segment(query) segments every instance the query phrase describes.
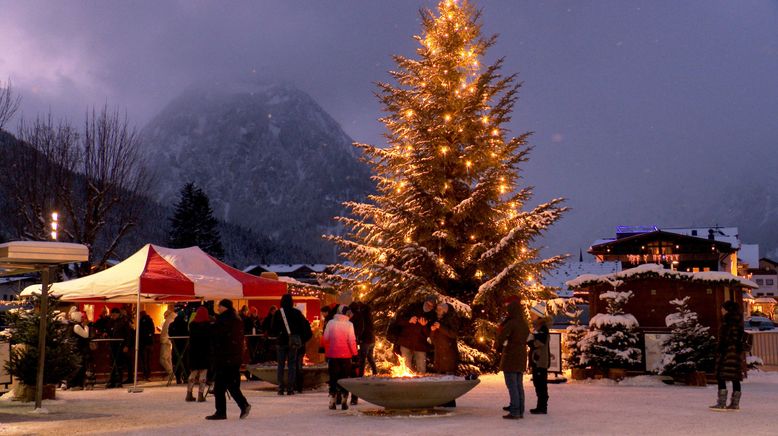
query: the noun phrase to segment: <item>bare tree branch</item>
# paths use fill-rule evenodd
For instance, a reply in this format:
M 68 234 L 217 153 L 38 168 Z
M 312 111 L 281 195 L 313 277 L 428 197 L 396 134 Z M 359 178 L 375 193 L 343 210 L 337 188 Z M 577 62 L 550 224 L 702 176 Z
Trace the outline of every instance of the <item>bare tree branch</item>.
M 9 77 L 4 86 L 0 81 L 0 129 L 3 129 L 5 125 L 16 113 L 21 103 L 21 96 L 17 95 L 14 95 L 12 84 Z

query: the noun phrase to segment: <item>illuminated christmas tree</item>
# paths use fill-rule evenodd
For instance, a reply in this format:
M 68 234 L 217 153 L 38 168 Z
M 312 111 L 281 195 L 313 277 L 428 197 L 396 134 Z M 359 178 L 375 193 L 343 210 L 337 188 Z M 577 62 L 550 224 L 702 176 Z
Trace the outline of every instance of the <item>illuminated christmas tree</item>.
M 527 133 L 512 138 L 506 127 L 519 89 L 515 75 L 501 76 L 502 59 L 486 67 L 480 61 L 497 38 L 481 36 L 480 12 L 467 2 L 441 1 L 435 11 L 421 10 L 422 35 L 418 37 L 417 59 L 395 56 L 398 70 L 390 72 L 396 84 L 381 83 L 379 97 L 387 116 L 381 119 L 387 129 L 388 147 L 358 144 L 371 167 L 378 191 L 364 203 L 346 203 L 352 216 L 336 218 L 347 228 L 344 236 L 327 236 L 344 250 L 342 254 L 349 262 L 337 266 L 336 274 L 328 278 L 337 285 L 353 289 L 358 298 L 371 303 L 384 326 L 399 311 L 429 294 L 437 294 L 440 300 L 450 302 L 465 320 L 463 332 L 464 363 L 484 369 L 490 359 L 475 349 L 487 350 L 503 312 L 502 301 L 507 296 L 519 296 L 523 301 L 536 300 L 543 289 L 537 278 L 564 259 L 560 256 L 539 260 L 539 250 L 530 244 L 566 211 L 559 198 L 524 211 L 532 192 L 531 187 L 520 187 L 519 165 L 528 159 Z

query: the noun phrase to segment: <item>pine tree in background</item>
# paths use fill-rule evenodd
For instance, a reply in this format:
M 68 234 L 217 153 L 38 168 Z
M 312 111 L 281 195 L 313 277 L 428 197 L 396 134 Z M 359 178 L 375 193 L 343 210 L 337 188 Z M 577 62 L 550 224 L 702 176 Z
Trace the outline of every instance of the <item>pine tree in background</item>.
M 634 316 L 624 312 L 624 306 L 634 294 L 630 291 L 624 292 L 611 291 L 600 294 L 600 299 L 607 301 L 607 314 L 599 313 L 590 319 L 589 325 L 590 329 L 579 345 L 583 353 L 582 360 L 593 367 L 602 370 L 607 370 L 613 368 L 627 368 L 633 365 L 640 363 L 642 354 L 639 344 L 639 339 L 637 331 L 639 324 Z
M 223 258 L 224 252 L 217 226 L 218 222 L 213 215 L 213 211 L 209 203 L 209 199 L 203 191 L 193 183 L 189 181 L 180 192 L 180 200 L 171 219 L 171 228 L 169 234 L 169 246 L 173 248 L 184 248 L 192 246 L 198 246 L 207 253 L 219 259 Z
M 514 75 L 501 76 L 502 59 L 484 68 L 479 61 L 497 38 L 481 36 L 480 12 L 467 2 L 442 1 L 435 11 L 421 10 L 422 35 L 418 37 L 418 60 L 395 55 L 399 70 L 390 72 L 397 84 L 379 83 L 379 96 L 387 116 L 381 119 L 387 129 L 388 148 L 359 144 L 372 170 L 378 193 L 370 197 L 368 203 L 345 203 L 353 216 L 336 218 L 347 228 L 344 236 L 328 236 L 343 249 L 342 254 L 350 263 L 337 266 L 336 274 L 328 279 L 337 285 L 354 288 L 358 297 L 371 303 L 380 315 L 375 318 L 386 324 L 394 314 L 428 294 L 438 294 L 474 324 L 463 328 L 466 344 L 460 344 L 466 362 L 484 368 L 488 359 L 471 348 L 490 348 L 505 297 L 517 295 L 525 302 L 539 298 L 542 289 L 537 280 L 544 272 L 562 262 L 561 256 L 538 260 L 539 250 L 530 244 L 566 211 L 558 198 L 527 211 L 523 209 L 532 196 L 532 187 L 519 187 L 519 165 L 528 159 L 527 133 L 511 138 L 506 127 L 519 89 Z
M 709 332 L 709 327 L 704 326 L 699 323 L 697 313 L 692 311 L 688 306 L 689 296 L 682 299 L 676 299 L 669 302 L 676 308 L 676 312 L 666 316 L 666 325 L 672 328 L 672 334 L 663 344 L 662 374 L 677 375 L 687 374 L 696 371 L 709 371 L 713 370 L 716 343 L 714 338 Z

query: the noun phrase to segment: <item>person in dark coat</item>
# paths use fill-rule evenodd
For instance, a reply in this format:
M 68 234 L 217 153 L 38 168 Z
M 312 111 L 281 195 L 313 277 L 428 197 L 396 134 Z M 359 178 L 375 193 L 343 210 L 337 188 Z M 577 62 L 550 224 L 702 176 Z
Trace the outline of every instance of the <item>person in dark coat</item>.
M 139 362 L 140 370 L 143 376 L 144 380 L 148 381 L 150 379 L 151 371 L 151 357 L 153 346 L 153 341 L 155 329 L 154 323 L 152 319 L 145 311 L 141 311 L 140 315 L 138 333 L 139 331 Z
M 429 327 L 436 317 L 437 298 L 433 295 L 428 295 L 422 304 L 415 304 L 411 306 L 397 318 L 396 322 L 400 329 L 396 344 L 400 346 L 400 352 L 408 367 L 413 367 L 416 373 L 423 374 L 426 372 L 426 353 L 432 350 L 427 341 L 430 332 Z
M 348 306 L 352 314 L 351 321 L 353 325 L 358 349 L 358 354 L 356 363 L 353 367 L 352 377 L 364 377 L 365 365 L 369 364 L 373 375 L 377 374 L 377 367 L 374 357 L 375 339 L 374 328 L 374 324 L 370 307 L 366 303 L 354 301 Z M 358 404 L 358 398 L 352 391 L 351 396 L 351 404 L 354 405 Z
M 743 369 L 745 365 L 744 348 L 744 341 L 745 335 L 743 317 L 739 305 L 733 301 L 727 301 L 722 304 L 722 311 L 723 317 L 718 336 L 716 368 L 716 376 L 718 384 L 718 391 L 717 402 L 709 408 L 716 410 L 738 410 L 741 397 L 741 382 Z M 726 405 L 727 393 L 726 381 L 731 381 L 733 390 L 729 406 Z
M 193 394 L 193 388 L 195 383 L 199 383 L 197 402 L 205 402 L 205 393 L 208 369 L 211 367 L 211 321 L 207 310 L 204 306 L 200 306 L 197 310 L 194 318 L 189 327 L 189 343 L 188 360 L 190 372 L 187 389 L 186 401 L 195 401 Z
M 431 324 L 430 329 L 430 338 L 434 351 L 433 364 L 436 372 L 442 374 L 455 374 L 457 371 L 459 356 L 457 341 L 459 326 L 459 321 L 452 307 L 447 303 L 439 303 L 436 309 L 436 321 Z M 443 405 L 443 407 L 456 407 L 456 403 L 453 399 L 452 401 Z
M 278 394 L 283 395 L 285 391 L 287 395 L 293 395 L 296 383 L 298 364 L 298 353 L 304 353 L 304 345 L 312 336 L 310 324 L 302 313 L 293 306 L 292 294 L 286 294 L 281 297 L 280 307 L 274 315 L 271 327 L 271 334 L 278 338 L 277 357 L 277 379 L 279 383 Z M 285 384 L 284 371 L 285 364 L 288 369 L 288 377 Z
M 214 364 L 214 394 L 216 410 L 214 414 L 206 417 L 207 420 L 221 420 L 226 419 L 226 393 L 228 390 L 232 398 L 240 408 L 240 419 L 246 418 L 250 412 L 251 406 L 240 390 L 240 367 L 243 360 L 244 344 L 243 325 L 234 308 L 231 300 L 224 299 L 219 302 L 217 310 L 219 314 L 213 327 L 212 339 Z
M 545 315 L 545 306 L 541 305 L 537 305 L 531 308 L 530 313 L 533 324 L 533 330 L 528 343 L 531 352 L 530 364 L 532 372 L 532 379 L 537 398 L 537 407 L 529 410 L 531 414 L 547 414 L 548 398 L 548 389 L 547 378 L 550 361 L 549 332 L 548 324 L 550 323 L 550 319 Z
M 502 417 L 506 419 L 523 419 L 524 405 L 523 374 L 526 369 L 527 359 L 527 349 L 526 344 L 529 333 L 529 328 L 519 301 L 513 301 L 507 305 L 507 317 L 501 326 L 496 343 L 497 352 L 500 356 L 500 368 L 503 372 L 511 403 L 508 407 L 508 414 Z
M 110 343 L 112 359 L 112 370 L 110 378 L 106 388 L 122 387 L 123 378 L 122 373 L 126 368 L 129 377 L 130 364 L 129 351 L 132 340 L 132 333 L 128 322 L 125 317 L 121 315 L 121 311 L 117 308 L 113 308 L 110 312 L 110 320 L 107 324 L 107 331 L 109 338 L 118 340 Z
M 188 374 L 186 352 L 187 336 L 189 335 L 187 318 L 184 310 L 179 310 L 174 320 L 169 327 L 169 334 L 173 347 L 173 362 L 176 379 L 177 384 L 181 384 L 188 379 Z

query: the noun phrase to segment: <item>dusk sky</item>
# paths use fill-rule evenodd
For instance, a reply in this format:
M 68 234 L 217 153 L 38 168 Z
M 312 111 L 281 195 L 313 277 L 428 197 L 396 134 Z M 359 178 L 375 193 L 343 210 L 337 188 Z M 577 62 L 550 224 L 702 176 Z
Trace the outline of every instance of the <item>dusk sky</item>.
M 524 83 L 511 125 L 515 132 L 534 131 L 532 160 L 526 165 L 527 180 L 537 186 L 537 200 L 566 196 L 575 210 L 561 227 L 577 226 L 581 239 L 558 246 L 571 251 L 597 237 L 609 235 L 617 224 L 705 225 L 728 224 L 726 210 L 702 216 L 667 211 L 683 201 L 683 211 L 711 210 L 721 195 L 776 182 L 778 139 L 778 2 L 713 0 L 661 1 L 549 1 L 481 0 L 484 33 L 501 35 L 487 58 L 506 57 L 504 72 L 516 72 Z M 414 55 L 415 43 L 410 36 L 419 33 L 418 7 L 435 7 L 432 1 L 177 1 L 0 1 L 0 79 L 10 78 L 23 98 L 22 111 L 27 118 L 50 109 L 55 116 L 78 120 L 88 105 L 106 103 L 127 109 L 130 119 L 141 127 L 190 82 L 248 75 L 291 82 L 312 95 L 355 140 L 381 144 L 380 108 L 373 94 L 375 81 L 387 80 L 393 54 Z

